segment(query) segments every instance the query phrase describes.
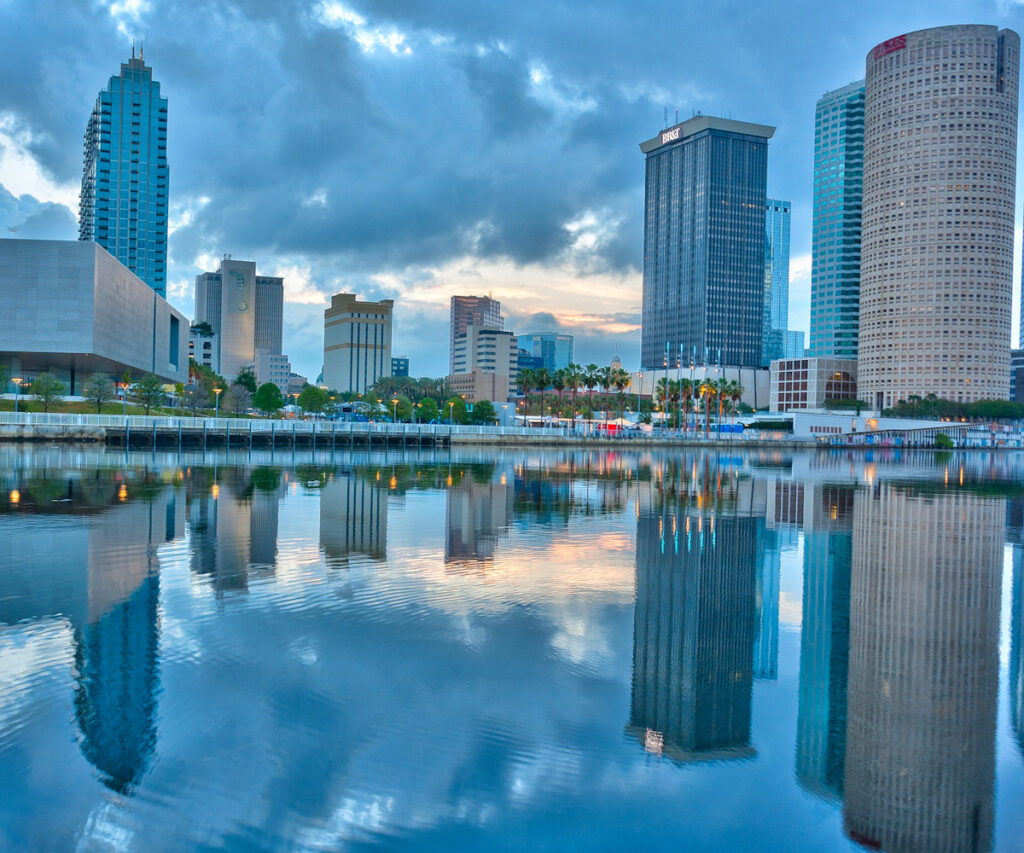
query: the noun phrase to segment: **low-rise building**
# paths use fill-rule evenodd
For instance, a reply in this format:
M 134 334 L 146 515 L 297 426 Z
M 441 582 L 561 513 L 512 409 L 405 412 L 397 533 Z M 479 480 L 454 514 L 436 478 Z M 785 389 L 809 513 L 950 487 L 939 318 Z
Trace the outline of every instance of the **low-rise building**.
M 219 346 L 216 334 L 208 324 L 202 323 L 193 323 L 189 330 L 189 357 L 197 363 L 210 369 L 215 373 L 219 373 Z
M 291 364 L 288 356 L 284 354 L 274 353 L 267 349 L 259 348 L 256 352 L 256 358 L 253 366 L 257 384 L 259 386 L 269 382 L 277 385 L 283 395 L 288 395 L 289 381 L 291 374 Z
M 817 358 L 776 359 L 770 366 L 770 411 L 781 412 L 805 409 L 823 409 L 829 400 L 857 400 L 857 360 L 823 357 Z
M 391 357 L 391 375 L 394 377 L 409 377 L 409 360 L 407 356 Z
M 135 377 L 151 372 L 169 383 L 185 383 L 188 377 L 189 325 L 187 319 L 134 273 L 96 243 L 80 241 L 2 239 L 0 247 L 0 359 L 9 376 L 29 381 L 45 371 L 54 374 L 67 385 L 69 395 L 78 395 L 86 378 L 95 371 L 119 378 L 126 370 Z

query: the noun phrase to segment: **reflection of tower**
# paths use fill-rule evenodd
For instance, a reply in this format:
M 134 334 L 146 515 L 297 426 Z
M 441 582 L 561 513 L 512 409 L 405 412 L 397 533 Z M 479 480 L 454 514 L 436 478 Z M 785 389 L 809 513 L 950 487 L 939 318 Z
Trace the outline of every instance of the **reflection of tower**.
M 280 484 L 273 472 L 255 471 L 248 482 L 242 472 L 230 470 L 222 471 L 214 485 L 204 482 L 207 471 L 196 472 L 200 482 L 189 503 L 191 567 L 195 573 L 210 575 L 214 588 L 219 591 L 248 589 L 248 573 L 251 566 L 274 568 L 276 561 Z
M 804 541 L 804 578 L 803 585 L 796 770 L 799 783 L 810 792 L 830 799 L 842 797 L 846 742 L 846 715 L 849 648 L 850 582 L 852 555 L 852 534 L 847 530 L 807 530 Z
M 758 563 L 755 597 L 758 629 L 754 647 L 754 677 L 758 679 L 775 680 L 778 675 L 778 651 L 779 605 L 781 566 L 781 545 L 779 532 L 765 527 L 764 519 L 757 519 L 758 544 L 756 551 Z
M 92 521 L 89 542 L 88 622 L 77 631 L 75 712 L 82 732 L 81 752 L 103 775 L 103 781 L 112 789 L 125 794 L 141 777 L 155 748 L 157 695 L 159 680 L 157 661 L 159 586 L 156 546 L 177 535 L 177 503 L 174 491 L 166 490 L 151 502 L 137 501 Z
M 496 545 L 502 533 L 511 526 L 513 515 L 513 484 L 507 474 L 502 474 L 499 480 L 481 483 L 468 476 L 458 487 L 447 490 L 445 563 L 493 560 Z
M 878 850 L 990 850 L 992 839 L 1001 554 L 1005 526 L 1004 503 L 957 491 L 921 496 L 882 483 L 873 493 L 858 492 L 854 508 L 847 744 L 845 775 L 845 825 L 851 838 Z
M 1022 646 L 1024 642 L 1024 544 L 1017 542 L 1013 545 L 1013 579 L 1009 684 L 1010 682 L 1010 702 L 1011 724 L 1018 747 L 1024 756 L 1024 650 Z
M 328 559 L 335 565 L 347 563 L 350 554 L 362 554 L 377 560 L 386 559 L 387 529 L 387 493 L 385 489 L 371 484 L 356 474 L 335 473 L 320 491 L 320 545 Z
M 650 750 L 663 751 L 679 762 L 741 757 L 753 754 L 750 744 L 754 638 L 757 629 L 755 611 L 757 521 L 756 517 L 704 516 L 679 517 L 644 512 L 637 521 L 637 587 L 635 611 L 633 681 L 630 729 Z

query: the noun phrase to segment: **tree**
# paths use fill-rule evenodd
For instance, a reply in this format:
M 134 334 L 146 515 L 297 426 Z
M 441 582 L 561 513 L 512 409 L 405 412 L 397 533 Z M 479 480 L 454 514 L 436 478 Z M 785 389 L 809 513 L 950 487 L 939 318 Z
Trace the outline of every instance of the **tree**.
M 577 394 L 584 377 L 583 370 L 579 364 L 573 363 L 569 363 L 565 369 L 566 375 L 567 386 L 571 392 L 572 396 L 571 416 L 573 421 L 575 421 L 577 406 Z
M 421 422 L 430 423 L 438 420 L 439 412 L 437 404 L 432 398 L 426 398 L 418 404 L 418 412 L 417 419 Z
M 600 377 L 599 373 L 600 369 L 598 365 L 594 363 L 590 363 L 584 369 L 583 383 L 588 391 L 588 405 L 591 411 L 592 416 L 593 404 L 593 391 L 600 381 Z
M 200 408 L 209 408 L 212 394 L 205 386 L 197 382 L 192 382 L 185 386 L 183 397 L 185 406 L 195 415 Z
M 146 415 L 150 415 L 150 410 L 164 401 L 166 394 L 163 381 L 154 374 L 150 373 L 145 375 L 130 388 L 130 396 L 132 400 L 142 406 Z
M 97 415 L 101 412 L 103 404 L 114 399 L 115 395 L 115 387 L 108 375 L 101 373 L 92 373 L 83 384 L 83 396 L 96 406 Z
M 48 372 L 44 372 L 38 376 L 31 386 L 31 392 L 34 396 L 36 401 L 43 405 L 44 412 L 48 412 L 49 406 L 62 401 L 67 389 L 65 384 L 54 375 Z
M 214 335 L 214 331 L 210 323 L 203 321 L 192 324 L 191 331 L 200 336 L 206 337 L 210 337 Z
M 257 381 L 256 376 L 251 368 L 245 367 L 236 377 L 233 384 L 240 385 L 252 395 L 257 391 Z
M 249 410 L 252 406 L 252 395 L 246 387 L 236 382 L 225 392 L 222 407 L 226 410 L 238 416 L 243 414 Z
M 540 392 L 540 413 L 542 420 L 544 415 L 544 409 L 545 391 L 550 385 L 550 375 L 548 370 L 542 367 L 534 370 L 534 378 L 535 386 Z
M 445 404 L 445 408 L 442 414 L 443 418 L 457 424 L 465 424 L 467 421 L 467 409 L 465 400 L 458 396 L 452 396 Z
M 536 387 L 535 371 L 531 368 L 523 368 L 518 370 L 517 379 L 517 384 L 522 392 L 524 400 L 524 414 L 528 414 L 529 395 L 529 391 Z
M 611 381 L 618 393 L 619 401 L 619 418 L 622 419 L 624 410 L 623 399 L 623 394 L 625 390 L 631 383 L 631 376 L 627 371 L 621 368 L 616 368 L 611 375 Z
M 299 395 L 297 402 L 300 407 L 307 413 L 315 413 L 322 412 L 327 406 L 329 401 L 329 397 L 326 391 L 310 384 L 306 384 Z
M 255 408 L 269 415 L 281 409 L 285 403 L 284 398 L 279 388 L 276 384 L 268 382 L 260 386 L 253 397 L 253 404 Z
M 468 422 L 473 424 L 486 425 L 494 425 L 497 419 L 496 411 L 492 402 L 488 400 L 482 400 L 474 403 L 472 412 L 469 415 Z

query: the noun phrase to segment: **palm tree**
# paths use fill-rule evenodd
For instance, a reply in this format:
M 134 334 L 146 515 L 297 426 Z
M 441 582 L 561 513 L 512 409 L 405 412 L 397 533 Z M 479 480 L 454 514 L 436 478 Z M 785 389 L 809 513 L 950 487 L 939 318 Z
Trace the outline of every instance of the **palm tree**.
M 599 378 L 598 374 L 600 369 L 597 364 L 591 363 L 584 368 L 585 372 L 583 378 L 583 383 L 588 391 L 588 406 L 591 410 L 591 417 L 593 406 L 593 389 L 599 384 Z
M 577 393 L 583 378 L 583 374 L 581 366 L 575 363 L 569 363 L 565 369 L 568 386 L 572 393 L 572 419 L 575 424 L 577 396 Z
M 599 387 L 603 389 L 606 397 L 613 384 L 613 378 L 614 370 L 610 366 L 599 369 L 598 373 Z M 607 400 L 606 400 L 604 408 L 607 408 Z
M 518 370 L 517 379 L 517 383 L 523 394 L 524 400 L 524 415 L 528 414 L 529 396 L 529 391 L 536 386 L 535 370 L 531 368 L 523 368 Z
M 713 393 L 714 385 L 714 381 L 708 377 L 706 375 L 700 382 L 699 390 L 700 396 L 704 398 L 705 419 L 704 430 L 706 439 L 708 437 L 709 429 L 710 399 Z
M 558 402 L 559 416 L 561 416 L 562 392 L 567 386 L 567 381 L 566 374 L 564 369 L 558 369 L 551 375 L 551 387 L 557 392 Z
M 684 378 L 680 380 L 679 389 L 683 404 L 684 425 L 684 429 L 688 429 L 688 417 L 691 400 L 694 394 L 694 384 L 692 380 Z
M 540 402 L 540 413 L 543 423 L 544 411 L 544 395 L 546 390 L 550 385 L 551 380 L 549 372 L 546 368 L 541 367 L 534 371 L 534 379 L 537 388 L 540 392 L 541 399 Z
M 729 382 L 729 388 L 728 392 L 733 404 L 733 425 L 735 422 L 735 413 L 737 405 L 741 401 L 744 390 L 737 379 Z
M 624 369 L 618 368 L 613 371 L 611 377 L 612 384 L 618 392 L 619 398 L 619 413 L 620 421 L 623 417 L 623 393 L 625 389 L 631 382 L 631 375 Z

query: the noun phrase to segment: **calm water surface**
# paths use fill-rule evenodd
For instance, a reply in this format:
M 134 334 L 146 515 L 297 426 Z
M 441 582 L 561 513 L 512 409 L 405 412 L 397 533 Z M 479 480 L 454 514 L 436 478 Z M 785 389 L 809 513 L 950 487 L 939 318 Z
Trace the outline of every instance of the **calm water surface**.
M 1024 849 L 1024 456 L 513 452 L 172 455 L 129 454 L 92 449 L 1 447 L 0 469 L 0 850 L 330 850 L 372 848 L 556 850 L 806 850 L 979 851 Z

